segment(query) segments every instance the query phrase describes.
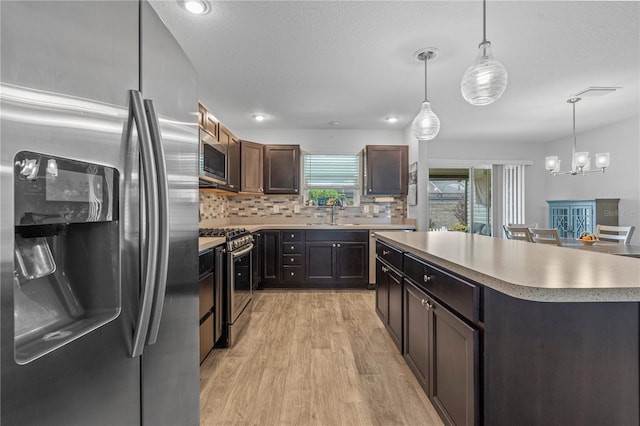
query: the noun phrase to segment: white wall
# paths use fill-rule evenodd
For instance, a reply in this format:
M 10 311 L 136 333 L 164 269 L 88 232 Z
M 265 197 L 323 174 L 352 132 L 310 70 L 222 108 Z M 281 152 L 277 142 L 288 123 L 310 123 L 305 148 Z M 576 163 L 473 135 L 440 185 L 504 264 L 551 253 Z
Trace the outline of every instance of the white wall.
M 303 151 L 316 154 L 355 154 L 361 151 L 365 145 L 391 145 L 402 144 L 402 130 L 359 130 L 337 129 L 300 130 L 290 129 L 233 129 L 236 136 L 241 139 L 267 144 L 299 144 Z
M 620 198 L 619 211 L 619 225 L 636 225 L 636 230 L 632 242 L 637 245 L 640 241 L 640 118 L 637 117 L 584 133 L 576 133 L 577 151 L 588 151 L 591 155 L 602 152 L 610 152 L 610 166 L 605 173 L 591 173 L 584 176 L 576 176 L 566 175 L 553 177 L 548 175 L 545 179 L 546 187 L 546 199 L 567 199 Z M 547 144 L 545 155 L 556 155 L 560 157 L 563 170 L 569 169 L 571 165 L 570 159 L 572 140 L 570 136 Z M 543 199 L 538 208 L 546 210 L 546 204 Z

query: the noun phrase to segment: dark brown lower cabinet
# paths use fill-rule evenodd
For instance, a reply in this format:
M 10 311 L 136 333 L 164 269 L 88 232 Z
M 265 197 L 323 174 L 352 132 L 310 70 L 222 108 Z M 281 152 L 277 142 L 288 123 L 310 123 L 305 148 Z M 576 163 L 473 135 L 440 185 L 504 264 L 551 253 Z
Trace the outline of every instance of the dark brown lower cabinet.
M 376 311 L 383 324 L 388 324 L 389 306 L 389 283 L 385 273 L 382 269 L 384 265 L 379 259 L 376 259 Z
M 479 331 L 466 324 L 447 309 L 435 302 L 430 302 L 430 328 L 431 334 L 430 391 L 429 396 L 445 423 L 453 425 L 477 425 L 479 372 L 479 353 L 478 349 Z
M 377 258 L 376 263 L 376 309 L 378 314 L 395 344 L 402 353 L 403 349 L 403 337 L 402 333 L 403 325 L 403 276 L 389 265 Z
M 429 313 L 425 306 L 427 295 L 406 279 L 404 287 L 404 356 L 407 363 L 427 395 L 429 395 L 429 383 L 430 379 L 429 360 L 429 340 L 430 336 L 429 329 Z
M 405 280 L 404 304 L 404 349 L 406 361 L 437 410 L 445 424 L 454 425 L 478 425 L 479 353 L 479 331 L 471 327 L 408 280 Z
M 279 284 L 280 280 L 280 231 L 261 231 L 260 247 L 259 247 L 261 258 L 261 285 L 267 286 L 271 284 Z

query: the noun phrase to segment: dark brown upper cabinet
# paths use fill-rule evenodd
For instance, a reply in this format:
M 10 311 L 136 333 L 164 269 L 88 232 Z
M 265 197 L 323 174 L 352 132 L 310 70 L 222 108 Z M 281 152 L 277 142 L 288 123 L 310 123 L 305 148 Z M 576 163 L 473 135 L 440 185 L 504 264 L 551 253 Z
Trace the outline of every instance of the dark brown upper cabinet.
M 363 157 L 364 165 L 363 169 L 364 195 L 406 195 L 408 184 L 408 146 L 404 145 L 367 145 L 364 150 L 364 155 Z
M 236 192 L 240 191 L 241 185 L 240 179 L 241 163 L 241 151 L 240 142 L 233 134 L 230 140 L 228 152 L 228 185 L 229 189 Z
M 264 194 L 299 194 L 299 189 L 300 149 L 299 145 L 264 145 Z
M 264 192 L 263 185 L 263 155 L 264 145 L 258 143 L 242 140 L 240 143 L 240 154 L 241 158 L 240 163 L 240 169 L 241 191 L 244 192 L 260 194 Z
M 233 191 L 238 192 L 240 188 L 240 153 L 239 140 L 234 136 L 232 132 L 223 125 L 221 123 L 218 128 L 219 134 L 218 138 L 221 145 L 227 148 L 227 185 L 221 188 Z

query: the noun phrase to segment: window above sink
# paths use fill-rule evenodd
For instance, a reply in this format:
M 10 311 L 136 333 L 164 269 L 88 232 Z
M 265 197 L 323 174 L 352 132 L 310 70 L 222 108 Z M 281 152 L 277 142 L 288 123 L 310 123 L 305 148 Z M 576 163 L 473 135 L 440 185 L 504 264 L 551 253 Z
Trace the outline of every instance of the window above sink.
M 345 206 L 359 206 L 360 202 L 361 183 L 360 178 L 360 156 L 356 154 L 349 155 L 341 154 L 304 154 L 303 159 L 303 190 L 305 201 L 312 205 L 331 205 L 336 198 L 344 199 Z

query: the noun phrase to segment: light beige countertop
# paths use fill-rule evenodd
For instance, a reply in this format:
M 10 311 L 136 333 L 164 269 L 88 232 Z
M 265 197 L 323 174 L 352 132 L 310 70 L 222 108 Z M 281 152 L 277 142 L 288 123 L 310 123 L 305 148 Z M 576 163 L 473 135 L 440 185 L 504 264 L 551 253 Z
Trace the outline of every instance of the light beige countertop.
M 241 227 L 253 232 L 264 230 L 293 229 L 312 230 L 386 230 L 413 230 L 416 228 L 412 225 L 402 224 L 362 223 L 354 224 L 339 224 L 335 225 L 323 224 L 301 224 L 256 224 L 246 225 L 248 224 L 233 226 L 221 226 L 221 228 L 230 228 Z M 221 237 L 213 238 L 199 238 L 199 252 L 225 243 L 225 238 Z
M 640 259 L 542 244 L 496 238 L 459 232 L 426 232 L 394 233 L 376 232 L 377 238 L 426 260 L 506 295 L 526 300 L 546 302 L 599 302 L 640 301 Z

